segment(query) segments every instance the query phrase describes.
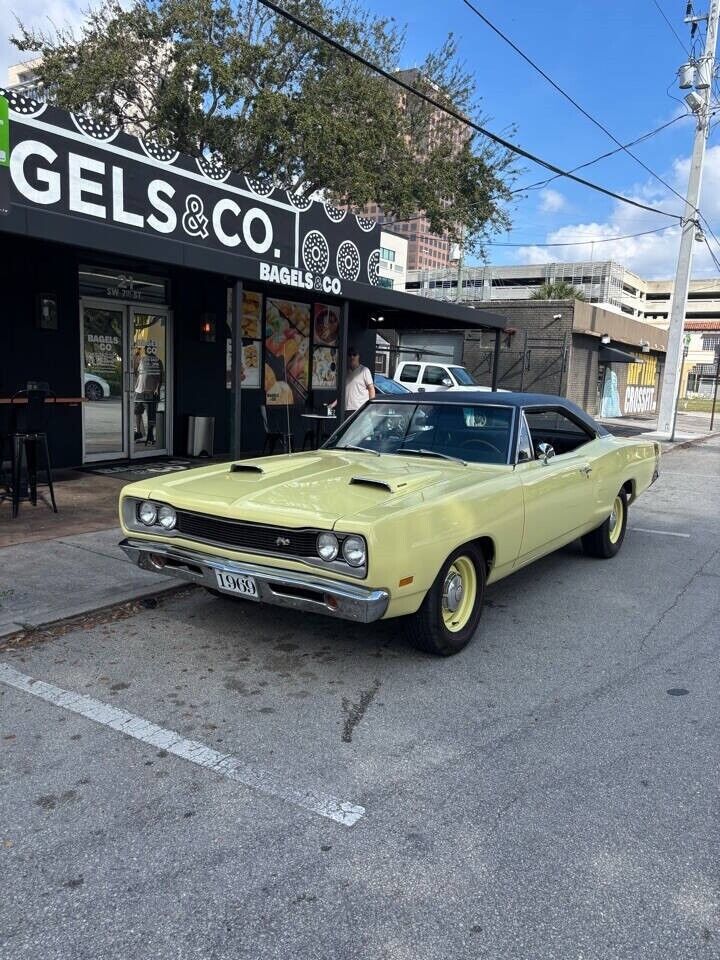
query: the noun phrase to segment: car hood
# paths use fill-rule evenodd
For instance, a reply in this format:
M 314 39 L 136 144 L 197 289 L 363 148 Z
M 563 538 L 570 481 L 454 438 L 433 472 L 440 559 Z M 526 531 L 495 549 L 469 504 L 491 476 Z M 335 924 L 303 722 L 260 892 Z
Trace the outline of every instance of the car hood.
M 470 469 L 474 480 L 479 480 L 485 471 L 489 477 L 497 474 L 498 467 L 468 466 L 448 461 L 387 455 L 377 456 L 360 452 L 320 450 L 307 453 L 260 458 L 216 465 L 141 482 L 125 490 L 125 494 L 148 497 L 168 502 L 176 507 L 235 519 L 299 527 L 306 526 L 330 528 L 341 519 L 401 500 L 444 483 L 455 483 Z

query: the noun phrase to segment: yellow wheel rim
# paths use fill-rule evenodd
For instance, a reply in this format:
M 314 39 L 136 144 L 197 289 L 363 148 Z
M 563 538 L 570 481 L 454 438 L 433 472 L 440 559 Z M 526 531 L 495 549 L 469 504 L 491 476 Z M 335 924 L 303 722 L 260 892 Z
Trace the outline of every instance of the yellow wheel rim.
M 451 632 L 458 632 L 465 628 L 471 617 L 477 595 L 477 575 L 474 564 L 471 559 L 465 556 L 460 556 L 453 561 L 446 574 L 443 587 L 442 608 L 443 625 Z
M 622 498 L 618 495 L 615 499 L 609 521 L 609 539 L 611 543 L 615 544 L 619 540 L 623 525 L 624 509 Z

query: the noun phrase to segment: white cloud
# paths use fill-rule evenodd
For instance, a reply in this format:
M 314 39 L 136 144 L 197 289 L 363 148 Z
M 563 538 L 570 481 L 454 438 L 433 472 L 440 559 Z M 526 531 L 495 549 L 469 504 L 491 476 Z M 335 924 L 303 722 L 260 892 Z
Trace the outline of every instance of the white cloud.
M 566 208 L 567 204 L 565 197 L 557 191 L 551 188 L 547 188 L 540 191 L 539 198 L 540 196 L 539 210 L 544 213 L 556 213 Z
M 25 25 L 49 31 L 54 28 L 77 27 L 83 20 L 87 4 L 82 0 L 10 0 L 10 4 L 0 3 L 0 87 L 7 82 L 7 69 L 10 65 L 32 59 L 32 54 L 19 51 L 10 42 L 10 37 L 18 32 L 17 21 L 20 20 Z
M 614 260 L 648 279 L 667 279 L 675 274 L 680 234 L 680 228 L 666 218 L 616 201 L 612 213 L 605 222 L 570 223 L 547 233 L 545 241 L 562 245 L 557 247 L 529 246 L 518 248 L 514 257 L 518 263 L 539 263 L 584 260 Z M 700 208 L 715 233 L 720 237 L 720 144 L 707 149 Z M 679 214 L 683 206 L 681 201 L 656 181 L 648 181 L 636 190 L 631 198 Z M 717 270 L 704 243 L 695 243 L 693 257 L 693 276 L 718 275 Z M 666 180 L 683 196 L 686 189 L 690 159 L 684 157 L 676 159 Z M 597 240 L 616 237 L 627 238 L 577 246 L 570 243 L 586 238 Z M 666 226 L 665 230 L 643 236 L 628 236 Z M 708 236 L 716 254 L 720 259 L 720 251 Z

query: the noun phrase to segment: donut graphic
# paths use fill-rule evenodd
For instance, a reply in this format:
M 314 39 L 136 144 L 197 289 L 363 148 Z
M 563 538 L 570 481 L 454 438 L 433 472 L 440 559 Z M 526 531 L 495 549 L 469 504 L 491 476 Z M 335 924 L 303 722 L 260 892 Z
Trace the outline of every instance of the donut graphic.
M 15 91 L 0 87 L 0 95 L 4 96 L 8 101 L 9 109 L 16 114 L 27 115 L 39 115 L 45 111 L 47 107 L 47 103 L 36 100 L 26 97 Z
M 368 279 L 371 284 L 378 286 L 379 282 L 380 249 L 374 249 L 371 253 L 368 259 L 367 270 Z
M 336 261 L 337 273 L 340 278 L 347 281 L 357 281 L 361 267 L 361 261 L 358 249 L 354 243 L 349 240 L 345 240 L 340 245 L 337 252 Z
M 368 217 L 364 217 L 356 214 L 356 219 L 357 223 L 361 230 L 365 232 L 370 232 L 376 227 L 377 223 L 375 220 Z
M 173 163 L 179 155 L 180 152 L 169 146 L 149 138 L 145 139 L 137 137 L 142 150 L 147 156 L 158 161 L 169 164 Z
M 347 209 L 338 208 L 327 202 L 323 203 L 325 212 L 329 219 L 334 223 L 339 223 L 343 221 L 347 213 Z
M 307 211 L 312 206 L 313 200 L 312 196 L 307 196 L 298 195 L 288 190 L 286 194 L 291 205 L 300 211 Z
M 229 176 L 231 171 L 224 163 L 219 154 L 214 154 L 211 156 L 202 156 L 196 158 L 196 163 L 201 172 L 209 179 L 219 182 L 225 181 Z
M 323 234 L 316 230 L 311 230 L 306 235 L 302 244 L 302 256 L 304 264 L 307 270 L 315 274 L 323 274 L 328 270 L 330 256 L 328 244 Z
M 260 197 L 267 197 L 271 195 L 276 187 L 273 178 L 268 174 L 261 174 L 255 177 L 249 176 L 245 176 L 246 183 L 251 192 Z
M 78 130 L 85 135 L 93 139 L 108 142 L 114 139 L 120 130 L 120 125 L 112 125 L 108 122 L 79 114 L 71 113 L 71 119 Z

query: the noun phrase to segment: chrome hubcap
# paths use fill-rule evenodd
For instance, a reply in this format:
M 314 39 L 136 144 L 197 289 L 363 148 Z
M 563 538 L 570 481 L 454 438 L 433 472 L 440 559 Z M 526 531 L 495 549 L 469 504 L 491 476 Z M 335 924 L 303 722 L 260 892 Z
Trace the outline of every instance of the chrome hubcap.
M 614 531 L 617 521 L 617 515 L 615 510 L 613 509 L 610 516 L 609 521 L 610 529 Z
M 445 580 L 443 595 L 443 604 L 446 610 L 453 612 L 457 610 L 461 602 L 463 594 L 463 584 L 461 576 L 455 572 L 451 572 Z

